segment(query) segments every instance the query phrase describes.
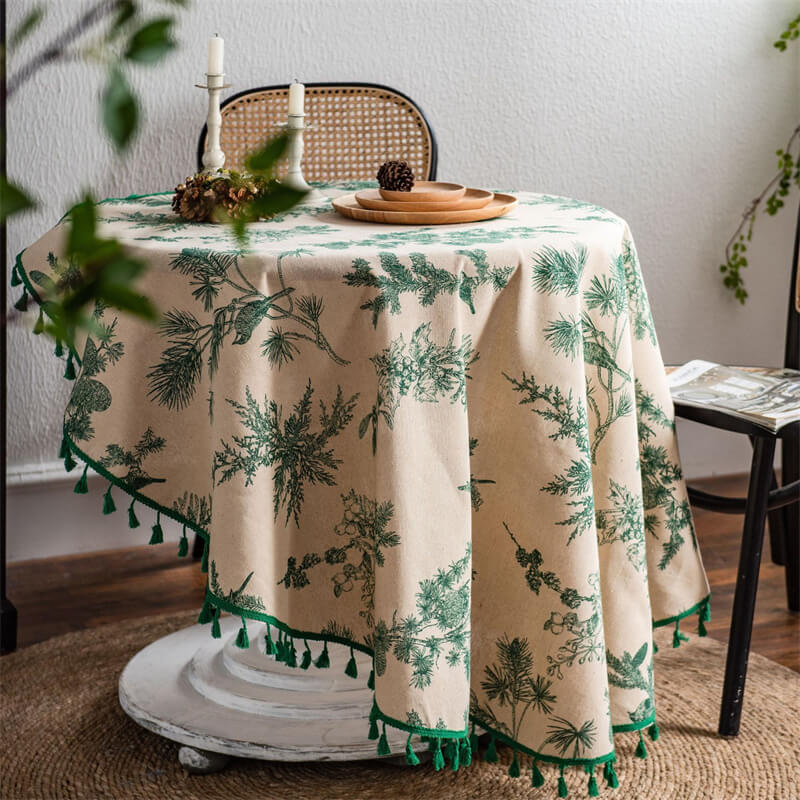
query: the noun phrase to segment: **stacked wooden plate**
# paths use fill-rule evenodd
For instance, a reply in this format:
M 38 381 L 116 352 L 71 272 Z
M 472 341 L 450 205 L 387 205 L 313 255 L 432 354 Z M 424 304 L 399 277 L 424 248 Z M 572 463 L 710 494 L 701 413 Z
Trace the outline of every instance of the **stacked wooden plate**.
M 414 224 L 429 225 L 461 223 L 486 220 L 505 215 L 517 205 L 517 199 L 511 195 L 470 188 L 454 183 L 419 181 L 407 192 L 376 189 L 365 190 L 333 199 L 332 203 L 336 211 L 347 217 L 363 221 L 390 224 Z

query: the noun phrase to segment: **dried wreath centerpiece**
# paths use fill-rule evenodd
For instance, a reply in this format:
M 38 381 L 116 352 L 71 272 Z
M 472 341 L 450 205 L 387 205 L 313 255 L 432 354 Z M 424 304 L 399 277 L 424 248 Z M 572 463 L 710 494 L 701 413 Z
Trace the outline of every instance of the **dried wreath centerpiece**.
M 196 173 L 177 186 L 172 201 L 172 209 L 186 220 L 200 222 L 220 222 L 241 217 L 247 213 L 246 209 L 257 199 L 266 197 L 270 191 L 270 182 L 265 177 L 232 171 L 220 170 L 214 173 Z

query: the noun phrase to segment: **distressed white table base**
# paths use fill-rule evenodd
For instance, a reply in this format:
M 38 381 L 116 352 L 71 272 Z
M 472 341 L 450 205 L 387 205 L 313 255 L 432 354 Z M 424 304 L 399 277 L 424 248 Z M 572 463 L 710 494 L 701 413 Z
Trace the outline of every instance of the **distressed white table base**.
M 134 721 L 153 732 L 183 745 L 178 757 L 188 772 L 212 772 L 224 768 L 230 756 L 283 761 L 355 760 L 376 758 L 376 742 L 367 738 L 373 695 L 366 685 L 372 662 L 366 654 L 356 652 L 358 679 L 352 679 L 343 673 L 351 652 L 343 646 L 329 645 L 331 668 L 290 668 L 264 653 L 264 625 L 250 623 L 251 645 L 247 651 L 234 646 L 240 619 L 226 616 L 221 621 L 222 639 L 212 639 L 208 626 L 195 625 L 153 642 L 130 660 L 119 679 L 119 697 L 122 708 Z M 408 735 L 387 726 L 387 736 L 393 755 L 403 755 Z M 428 746 L 415 737 L 411 740 L 415 750 L 424 751 Z

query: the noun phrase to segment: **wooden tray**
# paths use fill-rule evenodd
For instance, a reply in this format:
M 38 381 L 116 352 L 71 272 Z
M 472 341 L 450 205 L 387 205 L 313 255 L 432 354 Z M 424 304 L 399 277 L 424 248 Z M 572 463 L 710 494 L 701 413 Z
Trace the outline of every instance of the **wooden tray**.
M 454 183 L 427 181 L 417 181 L 410 191 L 406 192 L 377 189 L 383 199 L 392 202 L 445 202 L 458 199 L 465 194 L 466 187 L 460 184 Z
M 332 199 L 333 208 L 345 217 L 368 222 L 388 224 L 400 224 L 433 225 L 462 223 L 492 219 L 506 214 L 517 205 L 517 199 L 511 195 L 496 193 L 488 204 L 481 208 L 461 210 L 429 211 L 381 211 L 362 208 L 356 199 L 355 193 Z
M 373 190 L 358 191 L 355 195 L 357 202 L 366 209 L 389 211 L 418 211 L 423 212 L 451 210 L 461 210 L 481 208 L 489 203 L 492 199 L 493 193 L 489 191 L 477 189 L 467 189 L 463 197 L 443 202 L 406 202 L 388 201 L 382 198 L 379 190 Z

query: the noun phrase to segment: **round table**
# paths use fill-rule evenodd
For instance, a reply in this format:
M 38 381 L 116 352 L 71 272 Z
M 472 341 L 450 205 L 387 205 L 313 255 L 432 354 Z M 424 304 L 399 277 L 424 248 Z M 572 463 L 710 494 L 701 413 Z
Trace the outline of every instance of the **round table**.
M 125 501 L 133 528 L 140 503 L 158 512 L 149 541 L 162 542 L 164 523 L 181 525 L 183 556 L 192 531 L 204 538 L 208 588 L 199 620 L 211 628 L 210 649 L 191 628 L 153 645 L 131 661 L 120 686 L 123 705 L 139 722 L 202 750 L 280 758 L 353 758 L 404 753 L 411 764 L 423 739 L 437 768 L 469 763 L 477 730 L 514 749 L 513 772 L 530 762 L 535 783 L 542 763 L 585 768 L 592 783 L 597 765 L 613 783 L 614 736 L 655 732 L 652 626 L 675 624 L 675 645 L 687 638 L 678 625 L 690 613 L 707 619 L 709 590 L 699 554 L 676 447 L 672 408 L 635 246 L 626 222 L 601 207 L 561 197 L 518 192 L 519 204 L 508 216 L 486 222 L 430 227 L 375 225 L 340 218 L 329 199 L 360 186 L 326 186 L 319 199 L 251 227 L 246 248 L 224 227 L 186 222 L 172 213 L 168 193 L 108 200 L 98 206 L 101 233 L 119 238 L 128 253 L 150 264 L 139 288 L 164 312 L 157 327 L 97 307 L 98 332 L 64 355 L 66 376 L 77 377 L 65 414 L 62 452 L 67 468 L 84 465 L 75 491 L 85 492 L 87 467 L 109 480 L 102 510 L 110 512 Z M 72 266 L 63 254 L 63 221 L 18 257 L 14 277 L 35 300 Z M 305 739 L 276 733 L 275 716 L 311 720 Z M 190 697 L 200 696 L 222 710 L 186 714 Z

